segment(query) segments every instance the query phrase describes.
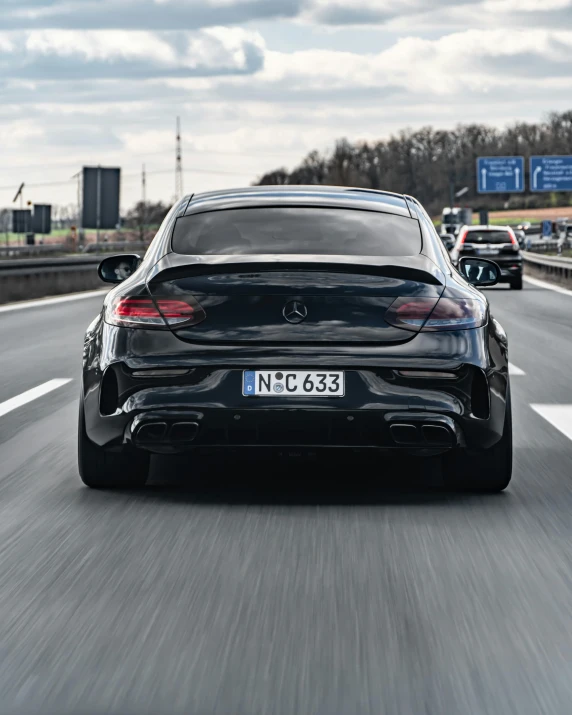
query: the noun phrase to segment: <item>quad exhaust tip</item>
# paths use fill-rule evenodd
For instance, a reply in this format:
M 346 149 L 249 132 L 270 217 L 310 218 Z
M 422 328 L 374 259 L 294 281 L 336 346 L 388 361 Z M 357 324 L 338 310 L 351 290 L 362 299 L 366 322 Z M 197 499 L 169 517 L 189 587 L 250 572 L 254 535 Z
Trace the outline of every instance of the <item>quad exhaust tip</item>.
M 172 444 L 180 445 L 194 441 L 199 431 L 199 423 L 191 421 L 177 421 L 169 424 L 163 421 L 150 421 L 142 424 L 137 427 L 134 433 L 134 440 L 136 444 L 145 445 L 168 445 Z
M 456 442 L 456 437 L 447 426 L 440 424 L 417 424 L 395 423 L 390 425 L 390 432 L 395 443 L 400 446 L 417 447 L 429 447 L 450 448 L 454 446 Z

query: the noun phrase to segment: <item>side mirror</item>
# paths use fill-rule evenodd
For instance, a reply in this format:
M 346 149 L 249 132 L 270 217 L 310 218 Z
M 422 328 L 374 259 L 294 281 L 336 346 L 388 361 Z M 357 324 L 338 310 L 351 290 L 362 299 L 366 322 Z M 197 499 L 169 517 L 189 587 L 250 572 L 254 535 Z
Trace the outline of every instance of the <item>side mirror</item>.
M 462 257 L 459 261 L 458 266 L 458 270 L 468 282 L 475 286 L 480 287 L 492 286 L 497 284 L 501 277 L 501 272 L 499 266 L 494 262 L 490 260 L 470 257 Z
M 117 284 L 130 277 L 140 264 L 141 260 L 140 256 L 135 254 L 126 254 L 124 255 L 117 255 L 106 258 L 98 265 L 98 274 L 101 280 L 105 282 Z

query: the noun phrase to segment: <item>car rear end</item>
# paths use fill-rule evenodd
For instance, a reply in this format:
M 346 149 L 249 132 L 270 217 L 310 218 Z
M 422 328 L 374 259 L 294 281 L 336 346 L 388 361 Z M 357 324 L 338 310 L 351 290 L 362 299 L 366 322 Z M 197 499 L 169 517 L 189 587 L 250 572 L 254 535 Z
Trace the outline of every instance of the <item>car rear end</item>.
M 501 283 L 509 283 L 512 288 L 518 289 L 522 288 L 523 262 L 519 243 L 513 229 L 509 227 L 483 226 L 469 227 L 465 226 L 460 232 L 453 254 L 456 263 L 463 256 L 471 257 L 475 256 L 489 259 L 497 263 L 501 270 Z
M 120 286 L 111 295 L 84 360 L 87 433 L 99 445 L 127 444 L 156 454 L 200 449 L 317 448 L 402 451 L 429 456 L 472 445 L 492 446 L 502 434 L 507 382 L 506 354 L 490 323 L 486 299 L 449 271 L 441 256 L 438 238 L 427 219 L 403 198 L 388 212 L 335 205 L 254 205 L 192 212 L 178 219 L 166 253 L 145 272 L 145 279 Z

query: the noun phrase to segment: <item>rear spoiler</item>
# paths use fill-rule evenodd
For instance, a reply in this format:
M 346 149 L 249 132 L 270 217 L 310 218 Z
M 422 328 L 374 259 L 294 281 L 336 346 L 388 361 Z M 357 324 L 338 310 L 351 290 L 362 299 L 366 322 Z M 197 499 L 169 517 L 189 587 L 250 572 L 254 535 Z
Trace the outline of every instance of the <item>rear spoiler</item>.
M 287 255 L 243 256 L 187 256 L 176 254 L 168 254 L 151 269 L 147 277 L 148 282 L 172 280 L 185 277 L 239 273 L 245 275 L 266 272 L 322 271 L 332 273 L 377 276 L 425 283 L 432 285 L 444 285 L 445 277 L 437 266 L 425 256 L 379 258 L 381 257 L 343 256 Z

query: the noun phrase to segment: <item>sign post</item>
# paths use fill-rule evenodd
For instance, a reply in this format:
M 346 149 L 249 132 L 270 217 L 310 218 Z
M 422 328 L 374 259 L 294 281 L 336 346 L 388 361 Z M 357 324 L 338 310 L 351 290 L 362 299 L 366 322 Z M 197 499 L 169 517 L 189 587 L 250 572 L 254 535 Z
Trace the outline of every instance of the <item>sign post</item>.
M 520 193 L 524 191 L 524 157 L 516 156 L 511 157 L 479 157 L 477 160 L 477 193 Z
M 572 156 L 561 155 L 563 156 L 530 156 L 530 188 L 532 192 L 563 192 L 572 191 Z

